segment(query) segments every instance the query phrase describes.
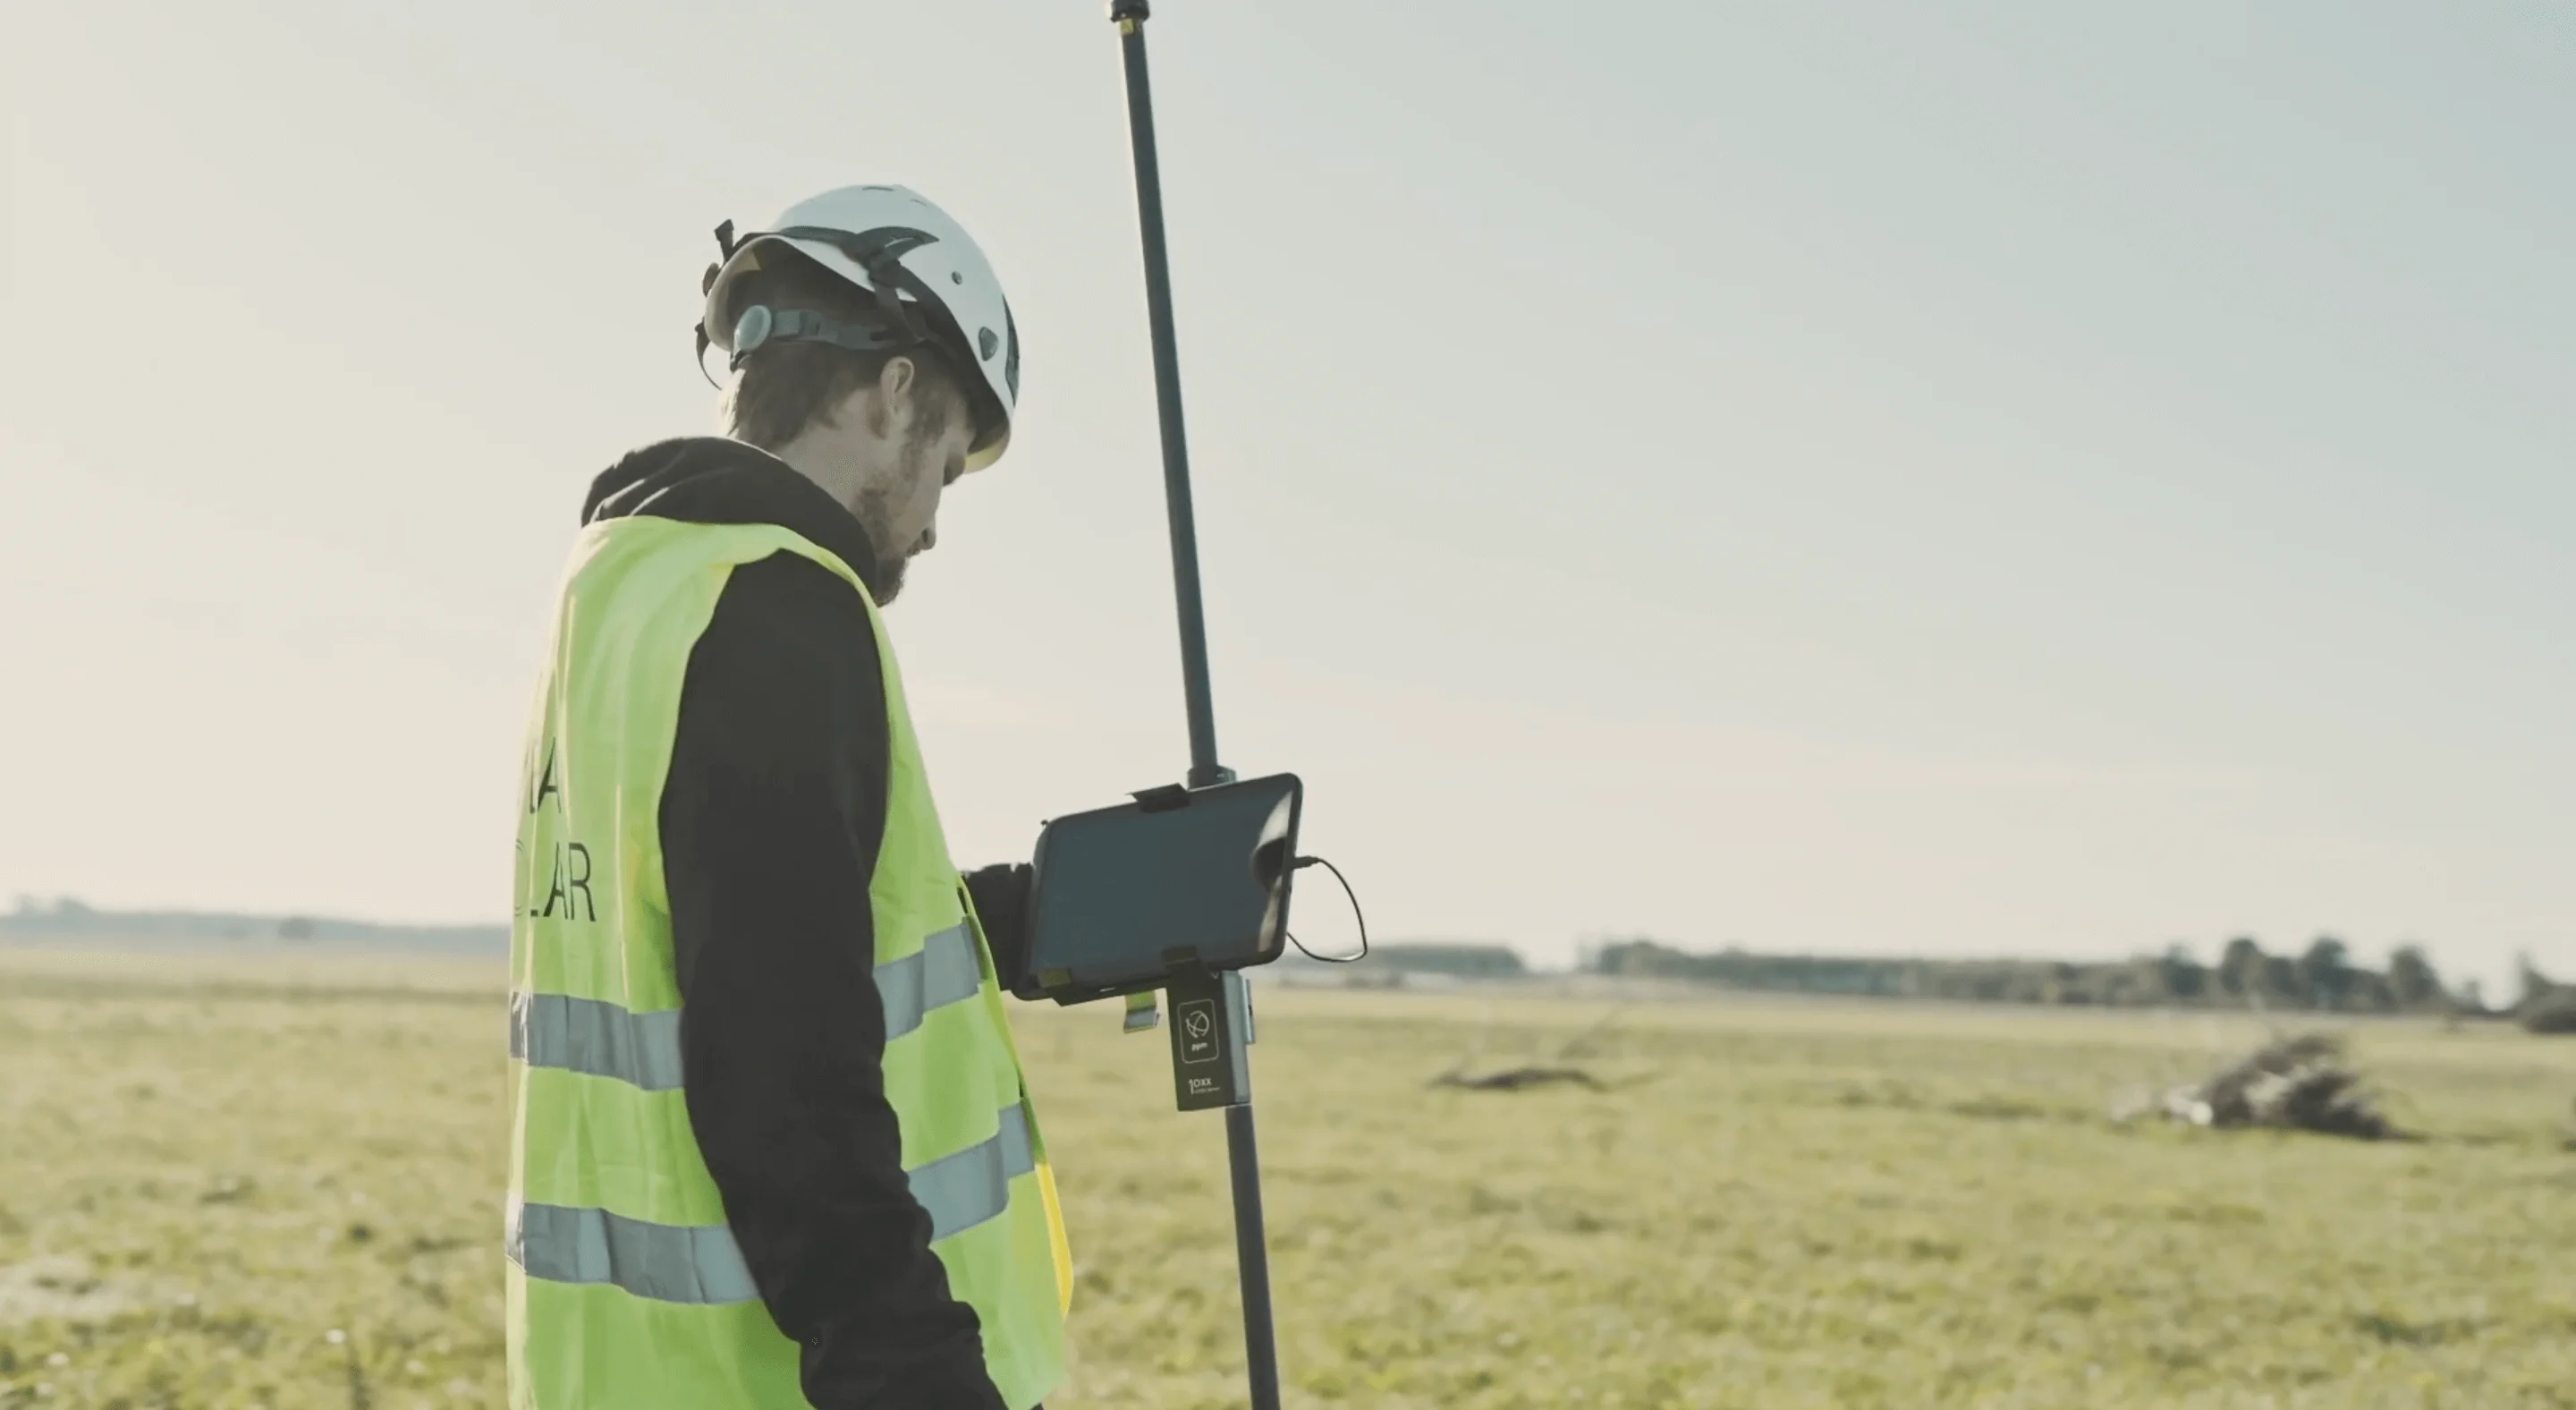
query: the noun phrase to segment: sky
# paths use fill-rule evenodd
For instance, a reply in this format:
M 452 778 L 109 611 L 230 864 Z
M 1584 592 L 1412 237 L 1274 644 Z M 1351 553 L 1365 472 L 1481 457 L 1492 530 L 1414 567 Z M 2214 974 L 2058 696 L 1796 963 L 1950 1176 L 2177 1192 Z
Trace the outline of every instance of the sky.
M 2251 933 L 2278 950 L 2330 932 L 2370 959 L 2407 940 L 2495 988 L 2521 952 L 2576 975 L 2576 730 L 2576 28 L 2555 3 L 2103 6 L 1166 0 L 1149 25 L 1222 754 L 1232 767 L 1307 778 L 1307 843 L 1350 874 L 1377 936 L 1505 940 L 1556 964 L 1603 936 L 1840 953 L 2110 957 Z M 713 428 L 714 398 L 687 355 L 712 230 L 849 182 L 911 184 L 972 228 L 1006 281 L 1026 353 L 1011 453 L 950 495 L 939 542 L 889 616 L 954 849 L 966 865 L 1025 856 L 1040 821 L 1180 777 L 1187 759 L 1117 43 L 1092 0 L 887 4 L 33 0 L 0 13 L 7 160 L 0 257 L 19 330 L 0 360 L 0 894 L 449 922 L 504 916 L 521 735 L 554 588 L 588 478 L 633 445 Z M 1308 889 L 1300 907 L 1321 932 L 1339 895 Z

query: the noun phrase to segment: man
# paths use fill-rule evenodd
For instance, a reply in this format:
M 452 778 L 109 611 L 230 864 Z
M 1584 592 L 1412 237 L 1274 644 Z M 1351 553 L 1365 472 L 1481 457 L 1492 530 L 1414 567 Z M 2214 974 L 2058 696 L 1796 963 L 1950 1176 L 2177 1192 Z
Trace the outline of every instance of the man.
M 932 547 L 942 490 L 1005 451 L 1019 382 L 1017 333 L 997 279 L 965 230 L 911 191 L 877 186 L 839 189 L 798 204 L 709 267 L 700 346 L 722 349 L 739 375 L 725 403 L 731 437 L 672 440 L 632 453 L 594 482 L 558 608 L 547 674 L 527 747 L 513 934 L 512 1056 L 515 1102 L 507 1312 L 510 1400 L 520 1410 L 770 1410 L 1027 1410 L 1060 1381 L 1070 1271 L 1054 1187 L 995 981 L 1024 943 L 1027 868 L 1000 866 L 961 879 L 947 852 L 878 607 L 896 599 L 909 558 Z

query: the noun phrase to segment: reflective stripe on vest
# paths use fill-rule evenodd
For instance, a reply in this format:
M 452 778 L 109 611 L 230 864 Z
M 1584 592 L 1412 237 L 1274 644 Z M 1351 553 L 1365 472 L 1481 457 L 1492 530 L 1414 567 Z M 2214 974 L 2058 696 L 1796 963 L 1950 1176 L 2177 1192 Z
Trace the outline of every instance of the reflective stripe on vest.
M 759 1293 L 728 1225 L 674 1226 L 633 1219 L 600 1209 L 514 1202 L 508 1212 L 505 1253 L 530 1277 L 565 1283 L 613 1284 L 637 1296 L 667 1302 L 711 1304 L 752 1301 Z M 1021 1107 L 1000 1110 L 997 1134 L 983 1142 L 906 1172 L 913 1196 L 931 1216 L 933 1243 L 1003 1215 L 1010 1201 L 1009 1181 L 1035 1171 L 1034 1151 Z
M 510 996 L 510 1057 L 541 1068 L 555 1068 L 622 1081 L 647 1091 L 671 1091 L 683 1086 L 678 1009 L 634 1013 L 609 1002 L 560 995 L 513 992 Z
M 759 1293 L 728 1226 L 670 1226 L 627 1218 L 605 1210 L 512 1202 L 505 1232 L 505 1255 L 532 1277 L 561 1283 L 613 1284 L 635 1295 L 664 1302 L 718 1304 L 752 1301 Z
M 886 1037 L 889 1042 L 917 1030 L 930 1010 L 978 997 L 983 973 L 972 931 L 962 922 L 926 937 L 923 950 L 874 967 L 874 979 L 884 1008 Z
M 565 1070 L 622 1081 L 647 1091 L 676 1091 L 683 1085 L 679 1009 L 635 1013 L 608 1002 L 560 995 L 514 992 L 510 997 L 510 1055 L 533 1066 Z M 874 968 L 874 980 L 884 1011 L 888 1041 L 917 1030 L 928 1011 L 977 998 L 982 974 L 971 930 L 961 923 L 927 937 L 922 950 Z

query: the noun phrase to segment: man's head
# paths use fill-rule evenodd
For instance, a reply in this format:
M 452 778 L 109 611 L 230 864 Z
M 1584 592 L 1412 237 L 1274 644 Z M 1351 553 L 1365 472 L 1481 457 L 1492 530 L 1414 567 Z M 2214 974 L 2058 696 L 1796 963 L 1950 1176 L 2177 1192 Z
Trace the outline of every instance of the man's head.
M 856 350 L 816 340 L 766 343 L 744 355 L 739 375 L 723 401 L 727 434 L 772 452 L 820 485 L 859 519 L 878 555 L 871 591 L 881 605 L 899 593 L 908 559 L 932 546 L 941 491 L 964 472 L 969 450 L 978 440 L 978 418 L 948 359 L 929 342 L 891 349 Z M 884 331 L 881 313 L 867 295 L 788 247 L 774 246 L 762 253 L 763 269 L 743 279 L 730 306 L 815 311 L 845 326 Z
M 870 587 L 881 604 L 897 595 L 908 558 L 932 545 L 941 491 L 962 474 L 991 464 L 1007 449 L 1018 390 L 1019 350 L 1014 319 L 995 275 L 971 236 L 936 206 L 904 187 L 843 187 L 793 205 L 766 228 L 735 243 L 728 226 L 718 231 L 726 258 L 707 270 L 701 344 L 725 350 L 739 376 L 724 405 L 729 433 L 773 452 L 832 494 L 861 521 L 879 558 Z

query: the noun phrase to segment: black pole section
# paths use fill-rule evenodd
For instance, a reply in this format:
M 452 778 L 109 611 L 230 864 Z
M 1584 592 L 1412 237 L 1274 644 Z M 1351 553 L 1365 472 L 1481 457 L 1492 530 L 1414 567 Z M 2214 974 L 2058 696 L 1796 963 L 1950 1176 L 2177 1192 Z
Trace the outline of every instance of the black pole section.
M 1150 11 L 1146 0 L 1113 0 L 1109 13 L 1120 29 L 1158 405 L 1191 752 L 1190 786 L 1205 787 L 1226 781 L 1217 754 L 1201 591 L 1170 290 L 1158 164 L 1143 25 Z
M 1108 11 L 1120 34 L 1143 252 L 1191 750 L 1190 786 L 1206 788 L 1231 779 L 1218 760 L 1176 348 L 1144 32 L 1149 0 L 1112 0 Z M 1247 1093 L 1226 1115 L 1251 1410 L 1280 1410 L 1280 1396 L 1254 1117 Z M 1238 1008 L 1229 1041 L 1242 1042 L 1250 995 L 1241 974 L 1222 976 L 1227 996 Z
M 1227 1108 L 1226 1119 L 1246 1341 L 1247 1369 L 1253 1410 L 1279 1410 L 1280 1396 L 1266 1251 L 1266 1238 L 1253 1110 L 1248 1102 Z M 1236 985 L 1244 982 L 1238 973 L 1229 977 Z

